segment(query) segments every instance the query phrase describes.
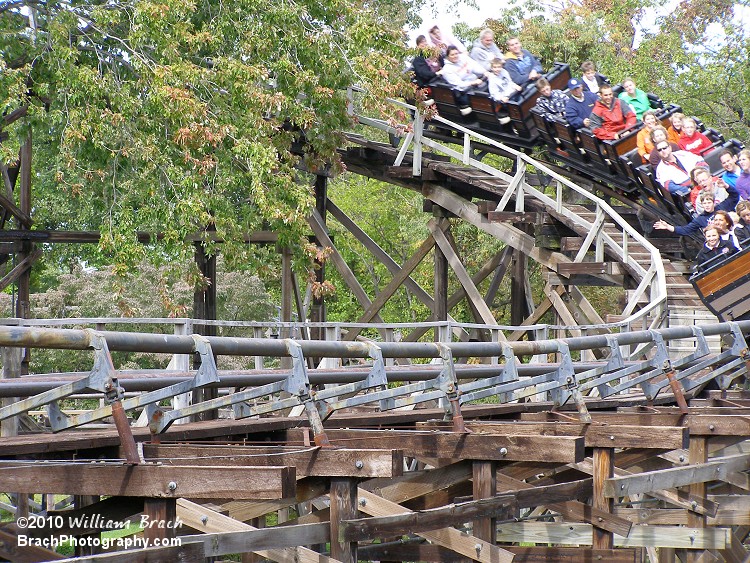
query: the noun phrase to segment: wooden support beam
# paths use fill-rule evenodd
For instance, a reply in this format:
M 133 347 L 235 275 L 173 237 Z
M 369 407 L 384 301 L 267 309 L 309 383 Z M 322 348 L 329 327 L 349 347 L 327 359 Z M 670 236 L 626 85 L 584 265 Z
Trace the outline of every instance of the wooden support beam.
M 571 463 L 582 460 L 584 455 L 584 439 L 580 437 L 528 436 L 509 436 L 462 434 L 447 432 L 351 430 L 328 429 L 327 434 L 332 445 L 361 448 L 371 448 L 377 445 L 386 443 L 399 445 L 405 455 L 412 457 L 520 461 L 531 461 Z M 295 430 L 289 430 L 287 439 L 296 439 Z
M 553 286 L 546 284 L 544 292 L 545 296 L 535 309 L 519 326 L 528 326 L 536 324 L 541 319 L 543 315 L 547 313 L 552 306 L 552 301 L 549 295 L 553 291 L 560 295 L 564 292 L 564 288 L 561 286 Z M 523 337 L 527 331 L 522 329 L 514 332 L 508 337 L 508 341 L 516 341 Z
M 436 203 L 469 223 L 522 252 L 539 263 L 555 270 L 557 263 L 571 261 L 561 253 L 554 252 L 536 247 L 534 237 L 526 234 L 510 225 L 486 222 L 483 216 L 478 212 L 475 204 L 467 201 L 451 191 L 433 183 L 424 183 L 423 188 L 423 194 Z
M 162 498 L 186 497 L 202 499 L 228 498 L 243 499 L 270 499 L 293 498 L 295 489 L 295 469 L 291 467 L 240 467 L 186 466 L 174 467 L 146 464 L 132 466 L 116 463 L 89 464 L 72 462 L 49 465 L 32 462 L 27 463 L 13 462 L 4 464 L 0 470 L 0 489 L 7 492 L 34 493 L 42 492 L 60 494 L 119 496 L 123 495 Z
M 497 325 L 495 318 L 478 290 L 472 281 L 461 260 L 441 229 L 434 225 L 430 227 L 433 237 L 446 259 L 451 268 L 456 275 L 473 307 L 477 309 L 484 323 L 491 325 Z
M 428 236 L 413 255 L 405 262 L 402 268 L 398 271 L 387 285 L 380 291 L 375 299 L 363 314 L 356 322 L 361 323 L 369 322 L 404 283 L 413 271 L 422 261 L 432 249 L 436 243 L 432 236 Z M 353 327 L 346 334 L 344 340 L 353 340 L 358 336 L 362 329 Z
M 690 436 L 702 435 L 707 436 L 750 436 L 750 416 L 736 413 L 736 409 L 724 410 L 724 414 L 716 413 L 681 415 L 677 413 L 664 413 L 622 412 L 591 412 L 593 422 L 613 426 L 621 425 L 634 426 L 653 427 L 655 432 L 659 432 L 659 426 L 684 426 L 688 429 Z M 523 420 L 548 421 L 569 421 L 569 415 L 547 411 L 538 413 L 521 413 L 519 417 Z
M 448 299 L 448 268 L 449 262 L 442 246 L 438 245 L 434 251 L 434 289 L 432 317 L 435 321 L 440 322 L 447 321 L 449 312 Z M 440 218 L 437 225 L 441 229 L 450 225 L 448 219 Z M 442 339 L 439 334 L 435 334 L 433 338 L 437 341 Z M 433 232 L 433 239 L 437 241 Z
M 331 479 L 330 496 L 331 556 L 345 563 L 357 563 L 357 540 L 346 538 L 343 527 L 345 521 L 355 519 L 357 515 L 357 488 L 355 479 L 344 477 L 335 477 Z
M 514 559 L 512 554 L 474 536 L 463 533 L 454 528 L 449 527 L 438 530 L 418 532 L 418 534 L 428 540 L 482 563 L 501 563 L 510 562 Z M 358 492 L 360 498 L 364 500 L 364 504 L 360 502 L 360 510 L 373 516 L 386 516 L 410 512 L 400 505 L 360 488 Z
M 533 225 L 538 225 L 542 224 L 544 214 L 536 212 L 524 212 L 490 211 L 486 213 L 488 222 L 509 223 L 514 224 L 523 223 Z
M 577 436 L 584 436 L 586 448 L 601 447 L 628 448 L 675 449 L 688 447 L 689 435 L 688 428 L 663 426 L 655 433 L 653 428 L 627 425 L 596 425 L 579 423 L 559 422 L 552 423 L 484 421 L 469 421 L 465 423 L 467 429 L 476 434 L 514 436 L 512 435 Z M 440 421 L 417 422 L 417 429 L 431 429 L 450 430 L 450 425 Z
M 259 529 L 199 504 L 183 499 L 177 499 L 177 515 L 190 527 L 204 534 L 199 536 L 187 536 L 183 539 L 187 542 L 191 538 L 207 547 L 206 556 L 210 553 L 215 556 L 252 551 L 268 559 L 282 563 L 336 563 L 336 560 L 317 553 L 301 545 L 309 545 L 328 542 L 330 538 L 328 524 L 315 524 Z
M 730 543 L 730 529 L 722 528 L 710 528 L 700 529 L 669 526 L 634 526 L 627 537 L 614 535 L 614 543 L 616 547 L 661 547 L 699 549 L 725 549 Z M 573 523 L 518 522 L 500 525 L 498 532 L 498 542 L 549 543 L 563 545 L 591 545 L 592 537 L 592 526 L 588 524 Z
M 557 273 L 567 277 L 574 274 L 603 275 L 624 275 L 627 273 L 620 263 L 606 262 L 570 262 L 572 263 L 558 264 Z
M 486 263 L 482 267 L 479 271 L 472 276 L 472 281 L 476 287 L 499 266 L 504 250 L 494 256 Z M 465 296 L 465 289 L 461 287 L 448 297 L 448 311 L 452 310 Z M 426 328 L 420 328 L 414 330 L 405 337 L 402 341 L 412 342 L 417 341 L 430 329 Z M 430 320 L 435 320 L 434 314 Z
M 649 492 L 649 495 L 657 499 L 665 501 L 671 505 L 714 516 L 718 509 L 718 505 L 704 498 L 696 498 L 671 489 L 669 490 L 653 490 Z M 635 474 L 617 465 L 618 461 L 616 456 L 615 467 L 613 473 L 616 478 L 632 476 L 639 476 L 643 474 Z M 593 474 L 593 465 L 589 457 L 583 462 L 575 464 L 573 467 L 588 474 Z M 605 482 L 605 495 L 609 495 L 609 489 L 614 487 L 611 478 Z
M 181 521 L 177 519 L 176 510 L 176 498 L 145 498 L 141 523 L 143 526 L 143 536 L 148 540 L 150 545 L 155 545 L 155 542 L 160 542 L 167 538 L 174 538 L 178 529 L 182 527 Z
M 398 275 L 403 268 L 370 237 L 349 217 L 337 206 L 329 199 L 327 201 L 327 208 L 331 215 L 355 237 L 375 258 L 383 264 L 390 273 L 394 276 Z M 411 277 L 407 276 L 404 280 L 404 285 L 424 304 L 431 309 L 433 300 L 431 296 L 415 281 Z M 447 228 L 449 224 L 445 223 L 441 228 Z
M 4 289 L 9 285 L 19 279 L 24 273 L 28 271 L 37 260 L 41 257 L 42 253 L 41 249 L 36 249 L 30 254 L 26 256 L 3 277 L 0 281 L 0 290 Z
M 342 538 L 349 541 L 362 541 L 400 535 L 407 531 L 411 533 L 434 530 L 452 526 L 457 527 L 470 520 L 479 518 L 494 519 L 516 505 L 512 494 L 447 505 L 439 508 L 374 517 L 346 521 L 341 523 L 340 533 Z M 493 539 L 487 543 L 494 543 L 494 527 L 492 531 Z M 479 537 L 475 527 L 474 536 Z
M 31 227 L 33 223 L 32 219 L 25 213 L 20 210 L 10 198 L 1 193 L 0 194 L 0 206 L 18 220 L 21 225 L 25 227 Z
M 646 493 L 717 480 L 722 480 L 727 473 L 738 471 L 747 471 L 750 467 L 750 453 L 722 458 L 715 458 L 711 461 L 706 463 L 673 468 L 608 479 L 603 490 L 606 497 L 613 498 L 642 493 Z
M 194 542 L 172 547 L 159 547 L 131 549 L 121 551 L 61 560 L 65 563 L 157 563 L 161 562 L 204 563 L 206 559 L 203 544 Z
M 602 448 L 598 447 L 593 449 L 593 488 L 592 507 L 600 510 L 608 514 L 612 514 L 613 504 L 613 500 L 604 496 L 604 486 L 607 479 L 611 478 L 614 468 L 613 460 L 614 458 L 614 448 Z M 614 546 L 614 535 L 608 530 L 601 528 L 594 524 L 593 529 L 593 544 L 594 549 L 612 549 Z
M 66 557 L 51 549 L 33 545 L 25 546 L 19 546 L 18 531 L 13 524 L 0 528 L 0 559 L 21 563 L 33 563 L 47 561 L 64 560 Z
M 472 479 L 473 489 L 473 496 L 476 501 L 495 497 L 496 493 L 496 462 L 488 461 L 477 461 L 473 461 L 473 475 Z M 491 544 L 495 544 L 495 535 L 496 523 L 498 514 L 497 513 L 487 517 L 474 519 L 473 524 L 473 534 L 477 537 Z M 510 516 L 508 512 L 511 507 L 509 506 L 499 514 L 499 519 L 506 519 Z
M 295 466 L 297 479 L 310 476 L 333 477 L 356 477 L 360 478 L 393 477 L 403 474 L 403 455 L 401 450 L 336 449 L 313 448 L 306 450 L 296 448 L 212 445 L 193 445 L 151 444 L 147 443 L 143 445 L 144 459 L 169 459 L 171 465 L 254 466 Z
M 308 221 L 315 235 L 323 246 L 330 247 L 332 251 L 330 258 L 342 277 L 362 308 L 366 310 L 372 305 L 372 301 L 359 283 L 356 277 L 334 245 L 317 210 L 313 210 Z M 379 323 L 383 322 L 379 315 L 373 315 L 374 322 Z
M 575 563 L 604 561 L 608 563 L 643 563 L 640 549 L 630 548 L 621 548 L 610 550 L 595 550 L 581 546 L 575 547 L 533 547 L 503 546 L 504 550 L 514 554 L 513 563 Z M 442 563 L 465 563 L 466 558 L 439 546 L 426 543 L 415 543 L 407 544 L 397 543 L 374 544 L 360 549 L 363 558 L 370 560 L 397 561 L 418 561 Z
M 560 513 L 566 520 L 590 523 L 596 522 L 599 527 L 606 530 L 623 536 L 627 536 L 633 524 L 622 517 L 616 516 L 574 499 L 590 497 L 593 492 L 593 480 L 578 481 L 571 484 L 543 486 L 534 486 L 499 472 L 497 476 L 500 493 L 509 493 L 513 491 L 520 508 L 526 508 L 544 506 L 553 511 Z

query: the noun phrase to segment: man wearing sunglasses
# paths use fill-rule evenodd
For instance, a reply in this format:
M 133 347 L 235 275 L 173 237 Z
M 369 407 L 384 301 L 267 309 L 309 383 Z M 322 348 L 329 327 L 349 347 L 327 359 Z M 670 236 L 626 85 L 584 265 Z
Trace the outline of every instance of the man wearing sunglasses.
M 660 161 L 656 169 L 656 178 L 658 182 L 672 194 L 681 195 L 688 195 L 691 190 L 691 184 L 690 173 L 696 166 L 700 165 L 707 166 L 702 158 L 687 151 L 673 151 L 668 141 L 664 140 L 659 142 L 655 145 L 655 149 L 659 153 Z

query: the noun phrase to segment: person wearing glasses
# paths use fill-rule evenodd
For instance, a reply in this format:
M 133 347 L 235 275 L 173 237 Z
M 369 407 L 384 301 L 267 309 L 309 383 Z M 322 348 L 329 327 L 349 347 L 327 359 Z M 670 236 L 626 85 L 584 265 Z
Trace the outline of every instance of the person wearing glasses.
M 648 163 L 653 167 L 654 171 L 661 161 L 659 153 L 655 148 L 660 143 L 663 141 L 668 141 L 668 134 L 666 129 L 662 125 L 657 125 L 650 133 L 652 148 L 649 155 L 649 159 Z M 673 151 L 679 151 L 679 146 L 675 143 L 669 143 Z
M 733 211 L 739 200 L 739 194 L 733 186 L 727 186 L 728 197 L 723 201 L 716 205 L 713 192 L 701 192 L 698 197 L 704 210 L 702 213 L 696 215 L 688 224 L 681 226 L 672 225 L 663 220 L 660 220 L 654 223 L 654 228 L 658 230 L 666 230 L 680 236 L 687 236 L 702 230 L 712 222 L 716 210 Z
M 700 165 L 707 166 L 701 157 L 686 151 L 673 151 L 671 145 L 665 140 L 655 145 L 655 149 L 658 153 L 661 160 L 656 169 L 656 180 L 666 189 L 671 193 L 677 195 L 688 195 L 691 190 L 691 181 L 690 174 L 695 167 Z

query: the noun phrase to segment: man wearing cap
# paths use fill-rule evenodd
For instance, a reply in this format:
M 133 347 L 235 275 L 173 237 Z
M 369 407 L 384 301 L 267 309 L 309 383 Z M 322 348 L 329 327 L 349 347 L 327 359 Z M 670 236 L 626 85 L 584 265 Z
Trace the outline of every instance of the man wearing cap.
M 596 95 L 589 91 L 584 91 L 582 80 L 575 78 L 571 78 L 568 83 L 569 97 L 565 109 L 565 118 L 572 127 L 577 130 L 586 127 L 590 126 L 590 116 L 593 110 L 594 105 L 598 99 Z

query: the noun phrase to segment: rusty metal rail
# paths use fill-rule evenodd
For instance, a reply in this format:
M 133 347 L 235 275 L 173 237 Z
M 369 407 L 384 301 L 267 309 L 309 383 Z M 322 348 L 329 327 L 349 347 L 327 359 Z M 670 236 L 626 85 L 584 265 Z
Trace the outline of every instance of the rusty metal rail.
M 94 351 L 92 372 L 51 387 L 0 409 L 0 421 L 46 406 L 52 430 L 57 432 L 113 416 L 124 444 L 133 441 L 125 415 L 126 411 L 145 410 L 151 430 L 156 436 L 176 421 L 221 408 L 231 408 L 234 419 L 263 415 L 298 406 L 308 417 L 318 445 L 327 445 L 323 421 L 336 410 L 369 404 L 383 411 L 436 400 L 444 407 L 446 420 L 453 419 L 455 431 L 463 431 L 461 404 L 492 398 L 499 403 L 510 403 L 538 394 L 559 406 L 574 402 L 582 422 L 591 421 L 586 406 L 586 395 L 602 398 L 637 394 L 652 402 L 659 393 L 670 392 L 679 406 L 686 411 L 685 395 L 714 379 L 723 391 L 747 374 L 750 356 L 744 334 L 750 331 L 750 321 L 570 338 L 523 342 L 420 343 L 307 341 L 247 338 L 187 336 L 141 333 L 0 326 L 0 346 Z M 175 381 L 173 372 L 165 370 L 162 386 L 150 378 L 151 390 L 125 398 L 109 353 L 113 351 L 129 351 L 200 355 L 201 367 Z M 228 374 L 225 381 L 215 365 L 216 355 L 251 356 L 260 355 L 292 358 L 292 369 L 271 371 L 262 379 L 238 389 L 237 375 Z M 230 389 L 226 394 L 187 406 L 168 409 L 157 405 L 165 401 L 208 385 Z M 364 370 L 307 370 L 307 356 L 368 360 L 372 365 Z M 104 406 L 74 415 L 65 414 L 58 401 L 87 392 L 106 398 Z M 435 359 L 439 366 L 429 367 L 422 365 L 397 370 L 400 386 L 392 386 L 384 358 Z M 694 342 L 691 353 L 671 359 L 665 343 L 676 339 Z M 519 361 L 522 357 L 555 354 L 557 364 L 532 369 Z M 574 355 L 584 350 L 607 351 L 605 362 L 574 362 Z M 471 357 L 497 360 L 499 364 L 482 368 L 457 365 L 454 359 Z M 705 336 L 724 336 L 729 345 L 719 354 L 711 353 Z M 620 348 L 638 346 L 637 357 L 624 361 Z M 7 389 L 12 389 L 17 380 L 10 380 Z

